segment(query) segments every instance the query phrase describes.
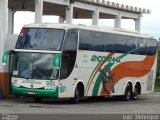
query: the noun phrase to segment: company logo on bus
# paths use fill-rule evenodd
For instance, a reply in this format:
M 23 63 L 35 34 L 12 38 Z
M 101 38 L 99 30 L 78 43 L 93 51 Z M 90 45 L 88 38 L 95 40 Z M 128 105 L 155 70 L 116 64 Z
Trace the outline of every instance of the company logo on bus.
M 91 59 L 91 61 L 96 62 L 103 62 L 116 63 L 120 62 L 120 57 L 116 57 L 104 56 L 99 56 L 93 55 Z

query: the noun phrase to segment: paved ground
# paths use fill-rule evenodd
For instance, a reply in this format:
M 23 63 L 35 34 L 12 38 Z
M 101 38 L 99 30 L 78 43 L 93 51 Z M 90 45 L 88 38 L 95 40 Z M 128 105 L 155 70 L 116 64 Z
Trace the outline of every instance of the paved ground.
M 36 103 L 30 98 L 22 98 L 14 99 L 0 100 L 0 113 L 4 113 L 23 114 L 122 114 L 127 113 L 125 114 L 138 113 L 148 113 L 152 114 L 151 113 L 157 114 L 155 113 L 160 113 L 160 93 L 152 93 L 154 94 L 149 94 L 140 96 L 139 99 L 139 100 L 134 101 L 134 100 L 126 102 L 118 100 L 114 98 L 96 99 L 89 99 L 81 100 L 79 104 L 69 104 L 68 102 L 64 101 L 57 101 L 49 100 L 47 99 L 40 103 Z

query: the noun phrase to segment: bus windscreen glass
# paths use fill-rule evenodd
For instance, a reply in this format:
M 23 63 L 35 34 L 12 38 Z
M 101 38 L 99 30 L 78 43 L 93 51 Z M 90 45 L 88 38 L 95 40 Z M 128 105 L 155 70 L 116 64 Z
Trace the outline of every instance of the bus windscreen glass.
M 45 28 L 41 29 L 43 28 L 23 28 L 21 31 L 20 35 L 19 36 L 18 41 L 16 45 L 16 49 L 30 49 L 51 50 L 61 50 L 63 40 L 64 36 L 64 30 L 60 29 L 55 29 Z
M 13 68 L 12 73 L 13 77 L 17 77 L 31 79 L 40 79 L 44 80 L 51 79 L 58 79 L 58 70 L 56 69 L 54 69 L 54 61 L 56 54 L 37 53 L 26 53 L 16 52 L 13 56 Z

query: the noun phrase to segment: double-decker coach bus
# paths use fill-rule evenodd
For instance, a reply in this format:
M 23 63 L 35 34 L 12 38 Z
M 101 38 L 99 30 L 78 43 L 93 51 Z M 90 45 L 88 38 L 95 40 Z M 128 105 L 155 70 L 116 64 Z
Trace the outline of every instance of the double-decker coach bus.
M 60 24 L 31 24 L 23 27 L 21 31 L 14 50 L 5 53 L 3 59 L 4 64 L 9 54 L 9 71 L 11 75 L 11 93 L 15 95 L 24 96 L 29 96 L 34 97 L 35 101 L 39 101 L 43 98 L 69 98 L 74 103 L 78 103 L 80 98 L 84 97 L 99 96 L 123 96 L 123 100 L 137 99 L 139 94 L 153 93 L 156 74 L 156 64 L 157 60 L 156 49 L 156 40 L 151 37 L 135 32 L 131 32 L 120 29 L 116 29 L 114 28 L 78 25 Z

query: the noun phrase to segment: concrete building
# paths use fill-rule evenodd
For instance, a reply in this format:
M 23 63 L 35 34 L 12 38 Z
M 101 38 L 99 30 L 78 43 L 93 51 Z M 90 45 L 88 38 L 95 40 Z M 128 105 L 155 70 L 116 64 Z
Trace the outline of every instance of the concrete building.
M 67 23 L 72 24 L 72 20 L 75 19 L 92 19 L 92 25 L 98 25 L 99 19 L 115 19 L 114 26 L 114 27 L 119 28 L 121 28 L 121 20 L 124 19 L 133 19 L 135 22 L 135 30 L 140 32 L 140 31 L 141 20 L 142 14 L 149 14 L 151 10 L 139 8 L 127 5 L 117 3 L 104 0 L 1 0 L 0 3 L 0 58 L 1 60 L 3 55 L 6 50 L 13 49 L 17 38 L 18 36 L 13 34 L 14 22 L 14 13 L 17 11 L 30 11 L 35 12 L 35 23 L 41 23 L 42 21 L 42 16 L 45 15 L 58 15 L 59 17 L 59 22 L 62 23 Z M 9 92 L 9 83 L 7 71 L 7 67 L 5 67 L 0 64 L 0 89 L 3 93 L 3 94 L 7 96 Z

